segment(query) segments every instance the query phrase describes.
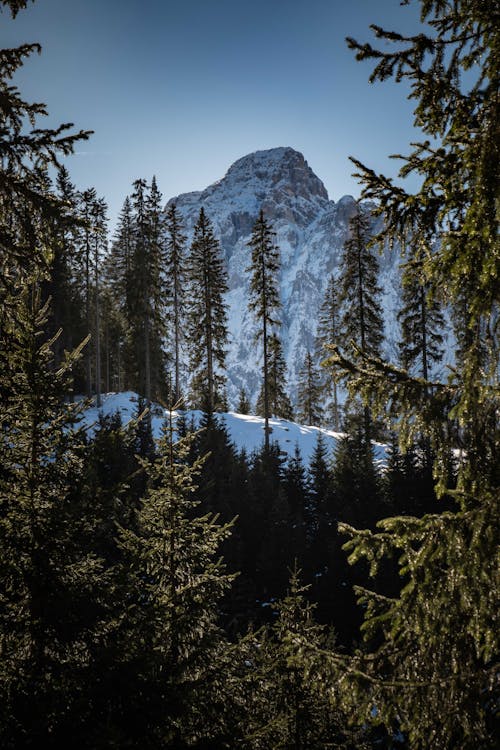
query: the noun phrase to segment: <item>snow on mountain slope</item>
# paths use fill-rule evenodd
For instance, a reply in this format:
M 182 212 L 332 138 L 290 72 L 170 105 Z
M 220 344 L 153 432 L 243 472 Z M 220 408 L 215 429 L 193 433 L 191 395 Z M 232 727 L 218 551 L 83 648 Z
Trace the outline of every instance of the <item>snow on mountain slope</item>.
M 294 454 L 296 445 L 298 445 L 305 465 L 308 466 L 316 444 L 318 433 L 323 433 L 328 454 L 332 456 L 335 447 L 342 434 L 316 427 L 302 425 L 282 419 L 270 419 L 270 425 L 272 429 L 271 440 L 278 443 L 281 451 L 289 456 Z M 230 438 L 238 450 L 245 449 L 248 454 L 262 447 L 264 439 L 264 419 L 259 417 L 230 412 L 217 415 L 225 423 Z M 106 416 L 119 412 L 124 426 L 137 415 L 137 394 L 130 392 L 104 394 L 101 409 L 94 407 L 85 410 L 82 417 L 82 424 L 91 433 L 99 418 L 99 412 Z M 151 410 L 152 429 L 155 439 L 160 437 L 167 413 L 163 408 L 157 405 L 152 405 Z M 374 443 L 375 460 L 384 462 L 385 452 L 385 445 Z M 187 411 L 185 415 L 189 424 L 193 415 L 196 424 L 201 419 L 201 411 Z
M 336 203 L 330 200 L 323 184 L 308 165 L 302 154 L 289 147 L 281 147 L 250 154 L 236 161 L 229 169 L 224 177 L 204 190 L 180 195 L 168 201 L 176 204 L 184 220 L 189 243 L 202 206 L 211 220 L 222 247 L 228 270 L 229 284 L 228 303 L 230 340 L 227 359 L 228 395 L 230 405 L 235 407 L 240 387 L 245 386 L 254 404 L 261 382 L 261 348 L 254 343 L 255 322 L 248 310 L 248 298 L 250 251 L 248 245 L 254 223 L 261 208 L 272 224 L 281 253 L 280 291 L 282 304 L 282 324 L 280 334 L 287 363 L 290 393 L 295 401 L 298 376 L 308 349 L 313 348 L 319 310 L 329 276 L 338 273 L 349 222 L 356 208 L 356 201 L 350 196 L 345 196 Z M 398 252 L 387 251 L 380 259 L 384 314 L 387 340 L 385 353 L 394 360 L 399 332 L 396 317 L 400 294 L 398 268 L 401 261 Z

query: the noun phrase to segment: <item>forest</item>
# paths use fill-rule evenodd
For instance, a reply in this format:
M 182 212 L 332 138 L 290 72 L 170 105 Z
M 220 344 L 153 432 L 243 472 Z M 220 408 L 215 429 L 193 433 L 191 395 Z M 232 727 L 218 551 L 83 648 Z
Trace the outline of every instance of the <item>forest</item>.
M 262 447 L 250 454 L 231 441 L 226 425 L 227 267 L 210 217 L 202 207 L 190 242 L 175 202 L 165 205 L 155 177 L 135 180 L 110 238 L 106 202 L 93 188 L 77 190 L 66 165 L 76 146 L 93 135 L 68 124 L 44 129 L 45 105 L 26 101 L 12 79 L 39 45 L 0 50 L 0 457 L 0 745 L 7 750 L 35 748 L 308 749 L 478 750 L 497 747 L 498 724 L 499 347 L 499 285 L 498 198 L 500 12 L 489 0 L 418 0 L 425 32 L 411 37 L 373 25 L 380 48 L 348 37 L 347 44 L 357 58 L 373 62 L 371 81 L 410 80 L 416 122 L 426 138 L 403 157 L 399 176 L 418 175 L 421 187 L 413 193 L 352 157 L 362 191 L 345 242 L 340 276 L 329 278 L 317 321 L 318 334 L 303 363 L 296 401 L 290 397 L 281 337 L 280 252 L 271 221 L 261 209 L 248 246 L 249 311 L 255 323 L 263 375 L 255 404 L 243 387 L 235 411 L 263 417 Z M 389 247 L 401 254 L 400 337 L 397 362 L 385 361 L 378 267 L 379 250 Z M 269 419 L 277 417 L 342 432 L 331 455 L 319 430 L 311 463 L 305 462 L 298 446 L 289 458 L 274 441 Z M 93 430 L 85 429 L 84 411 L 113 391 L 137 393 L 136 414 L 128 424 L 117 414 L 101 414 Z M 450 320 L 457 347 L 453 364 L 443 367 L 443 335 Z M 0 0 L 0 13 L 17 17 L 31 0 Z M 153 436 L 152 413 L 163 417 L 162 437 Z M 386 445 L 383 466 L 375 460 L 374 440 Z

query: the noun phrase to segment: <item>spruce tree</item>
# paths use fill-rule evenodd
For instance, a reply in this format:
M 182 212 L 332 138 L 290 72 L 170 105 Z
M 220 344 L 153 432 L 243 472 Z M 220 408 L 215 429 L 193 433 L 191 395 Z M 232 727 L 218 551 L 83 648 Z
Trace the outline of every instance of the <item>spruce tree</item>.
M 349 236 L 344 246 L 343 266 L 340 277 L 342 314 L 340 321 L 340 334 L 348 351 L 353 346 L 357 356 L 379 356 L 383 337 L 383 319 L 379 299 L 381 290 L 378 284 L 378 261 L 369 245 L 370 235 L 370 225 L 369 218 L 358 205 L 357 211 L 349 222 Z M 364 422 L 367 439 L 371 431 L 370 409 L 365 404 L 364 411 Z
M 241 414 L 249 414 L 251 409 L 250 404 L 246 390 L 242 387 L 239 393 L 239 398 L 237 408 L 237 412 Z
M 498 13 L 489 3 L 453 2 L 422 2 L 423 32 L 410 37 L 374 27 L 376 35 L 394 49 L 382 49 L 348 40 L 360 59 L 376 60 L 371 80 L 404 79 L 411 83 L 417 121 L 425 137 L 404 159 L 401 175 L 416 174 L 421 185 L 414 194 L 357 162 L 356 167 L 365 184 L 364 197 L 374 200 L 385 222 L 377 240 L 383 243 L 405 238 L 409 261 L 422 268 L 422 278 L 432 297 L 453 305 L 465 295 L 462 323 L 465 334 L 458 363 L 447 383 L 432 381 L 430 385 L 394 366 L 369 356 L 354 363 L 337 351 L 333 360 L 351 374 L 351 389 L 361 392 L 396 422 L 403 447 L 421 435 L 429 441 L 435 458 L 433 466 L 437 496 L 452 495 L 455 508 L 417 518 L 400 516 L 383 520 L 374 534 L 344 526 L 352 562 L 366 558 L 373 576 L 386 558 L 395 554 L 404 584 L 399 595 L 388 599 L 366 588 L 360 594 L 364 606 L 368 653 L 359 652 L 347 668 L 352 670 L 346 700 L 368 718 L 377 707 L 377 718 L 391 730 L 397 720 L 412 748 L 491 748 L 495 746 L 494 718 L 496 655 L 498 651 L 498 581 L 494 563 L 497 547 L 499 473 L 498 448 L 498 348 L 494 326 L 498 313 L 498 217 L 494 209 L 498 188 Z M 420 253 L 420 245 L 410 242 L 416 225 L 440 239 L 431 253 Z M 452 450 L 460 448 L 455 488 L 450 484 L 448 467 Z M 332 680 L 340 673 L 330 662 Z
M 185 262 L 185 246 L 186 238 L 184 234 L 181 218 L 175 204 L 171 203 L 168 207 L 165 221 L 166 237 L 165 273 L 166 283 L 166 312 L 168 323 L 173 331 L 174 345 L 174 397 L 175 403 L 179 402 L 181 395 L 181 346 L 184 337 L 185 293 L 185 277 L 186 273 Z
M 273 333 L 268 336 L 267 353 L 267 385 L 268 417 L 272 416 L 289 420 L 293 420 L 293 412 L 290 400 L 287 391 L 286 364 L 283 357 L 281 342 L 277 334 Z M 266 396 L 265 389 L 265 383 L 263 382 L 256 404 L 256 413 L 261 416 L 266 416 L 265 405 Z M 270 433 L 271 429 L 265 426 L 265 430 Z
M 429 286 L 422 282 L 421 273 L 412 264 L 405 265 L 403 276 L 402 307 L 398 315 L 398 319 L 401 325 L 400 358 L 402 367 L 413 372 L 417 368 L 417 373 L 428 381 L 432 366 L 440 361 L 443 353 L 442 347 L 443 339 L 441 332 L 444 326 L 444 321 L 441 309 L 438 302 L 429 298 L 430 290 Z
M 315 369 L 311 353 L 308 351 L 306 354 L 304 365 L 299 374 L 300 379 L 298 389 L 298 407 L 299 405 L 298 417 L 299 421 L 311 425 L 319 425 L 321 421 L 322 411 L 320 403 L 321 393 L 321 387 L 318 374 Z
M 270 383 L 270 339 L 273 334 L 273 328 L 280 325 L 276 315 L 281 305 L 277 283 L 280 265 L 279 250 L 274 241 L 274 234 L 269 223 L 261 210 L 253 229 L 251 240 L 248 244 L 251 249 L 251 264 L 247 270 L 251 272 L 249 309 L 254 315 L 258 323 L 257 341 L 262 340 L 263 352 L 263 379 L 261 395 L 258 401 L 257 413 L 263 414 L 265 421 L 265 448 L 269 451 L 269 425 L 268 420 L 272 413 L 272 397 Z
M 130 613 L 132 636 L 128 658 L 141 661 L 141 673 L 137 687 L 136 734 L 138 740 L 144 732 L 150 746 L 177 748 L 212 742 L 216 744 L 223 711 L 224 680 L 220 670 L 225 641 L 217 622 L 219 601 L 228 588 L 232 577 L 226 573 L 221 559 L 216 557 L 221 542 L 228 536 L 229 526 L 218 526 L 216 517 L 211 514 L 200 516 L 195 512 L 199 502 L 194 500 L 195 478 L 200 471 L 203 459 L 197 459 L 191 467 L 186 461 L 193 435 L 174 442 L 174 417 L 170 411 L 167 427 L 159 444 L 159 455 L 151 461 L 142 461 L 148 478 L 148 488 L 139 511 L 137 532 L 124 530 L 122 541 L 130 562 L 135 594 L 141 604 Z
M 225 365 L 227 334 L 227 308 L 224 298 L 227 288 L 227 275 L 221 254 L 220 245 L 214 234 L 212 225 L 203 208 L 201 208 L 190 250 L 187 267 L 188 282 L 187 323 L 188 342 L 190 358 L 192 399 L 194 405 L 201 408 L 208 413 L 212 413 L 220 406 L 222 398 L 222 390 L 225 380 L 223 373 Z
M 316 345 L 319 357 L 323 360 L 327 357 L 327 346 L 340 344 L 340 316 L 339 283 L 332 274 L 329 279 L 322 304 L 319 312 Z M 323 388 L 326 396 L 331 398 L 331 407 L 330 411 L 334 430 L 340 430 L 340 407 L 338 401 L 338 377 L 334 368 L 330 365 L 325 371 Z
M 133 211 L 130 198 L 128 195 L 124 201 L 110 249 L 104 263 L 104 274 L 105 292 L 110 302 L 108 306 L 108 320 L 113 322 L 113 330 L 114 336 L 110 337 L 110 346 L 107 350 L 114 362 L 112 380 L 118 391 L 136 387 L 136 381 L 130 370 L 129 364 L 130 360 L 126 353 L 128 336 L 132 326 L 136 312 L 134 301 L 135 297 L 135 283 L 133 267 Z

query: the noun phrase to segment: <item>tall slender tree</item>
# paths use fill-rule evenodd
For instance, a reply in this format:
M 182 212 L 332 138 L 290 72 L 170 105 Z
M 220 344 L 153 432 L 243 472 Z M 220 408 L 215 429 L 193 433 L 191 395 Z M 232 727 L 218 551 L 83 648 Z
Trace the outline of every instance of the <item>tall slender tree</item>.
M 251 264 L 247 270 L 251 272 L 249 308 L 258 322 L 257 340 L 262 341 L 263 351 L 263 366 L 262 409 L 265 421 L 265 448 L 269 451 L 269 417 L 271 413 L 269 358 L 269 340 L 274 328 L 280 324 L 276 316 L 281 306 L 278 287 L 278 277 L 280 265 L 279 250 L 274 241 L 274 234 L 261 208 L 259 216 L 254 226 L 252 236 L 249 245 L 251 249 Z
M 340 278 L 342 314 L 340 321 L 340 334 L 348 349 L 353 345 L 357 356 L 379 356 L 383 337 L 383 318 L 379 299 L 381 290 L 378 284 L 378 261 L 369 245 L 370 237 L 370 224 L 368 216 L 359 205 L 349 224 L 349 236 L 344 246 L 343 266 Z M 371 429 L 370 410 L 366 404 L 364 410 L 365 437 L 369 438 Z
M 299 408 L 298 419 L 309 425 L 319 425 L 322 418 L 322 410 L 320 401 L 322 388 L 319 380 L 319 376 L 315 368 L 311 353 L 307 351 L 303 367 L 299 373 L 298 404 Z
M 340 344 L 340 304 L 339 283 L 332 273 L 329 279 L 319 313 L 316 341 L 317 356 L 323 360 L 327 357 L 327 345 Z M 324 385 L 325 396 L 332 398 L 331 414 L 334 430 L 340 430 L 340 409 L 338 401 L 338 375 L 332 366 L 325 368 Z
M 227 314 L 224 296 L 227 291 L 227 274 L 222 257 L 219 243 L 215 236 L 212 225 L 203 208 L 201 208 L 189 254 L 187 272 L 189 281 L 188 316 L 188 341 L 192 376 L 191 385 L 193 403 L 209 413 L 217 409 L 222 402 L 222 390 L 225 380 L 223 373 L 225 363 L 227 336 Z
M 412 264 L 407 264 L 404 269 L 403 278 L 402 307 L 398 315 L 401 326 L 400 357 L 403 368 L 414 370 L 418 367 L 417 372 L 427 381 L 429 377 L 432 365 L 440 361 L 443 353 L 442 345 L 443 341 L 442 331 L 444 326 L 444 320 L 439 301 L 430 298 L 431 289 L 422 278 L 421 272 Z
M 181 395 L 181 382 L 180 378 L 181 362 L 181 344 L 183 340 L 183 326 L 185 310 L 185 281 L 186 271 L 185 248 L 186 238 L 183 232 L 182 220 L 175 204 L 173 203 L 168 206 L 165 223 L 166 229 L 166 242 L 165 275 L 167 280 L 166 295 L 167 318 L 173 331 L 174 343 L 174 391 L 175 403 L 179 402 Z
M 281 341 L 276 333 L 271 333 L 268 338 L 267 353 L 267 398 L 268 406 L 267 417 L 272 416 L 289 420 L 293 419 L 293 411 L 290 399 L 287 390 L 286 364 L 283 355 Z M 263 383 L 256 404 L 256 413 L 262 416 L 266 417 L 265 398 L 265 384 Z M 270 427 L 264 428 L 270 432 Z

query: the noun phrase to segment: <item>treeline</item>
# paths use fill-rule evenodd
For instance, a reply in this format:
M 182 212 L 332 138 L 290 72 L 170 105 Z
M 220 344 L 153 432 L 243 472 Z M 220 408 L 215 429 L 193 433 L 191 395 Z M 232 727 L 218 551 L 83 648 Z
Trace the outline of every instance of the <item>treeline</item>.
M 205 294 L 187 304 L 187 331 L 193 331 L 190 387 L 205 415 L 201 432 L 168 416 L 160 442 L 152 440 L 147 408 L 161 374 L 154 334 L 161 316 L 147 279 L 157 281 L 156 189 L 139 181 L 133 189 L 135 236 L 130 255 L 115 253 L 116 283 L 128 283 L 138 311 L 134 332 L 119 318 L 107 351 L 101 257 L 105 211 L 96 196 L 76 197 L 80 210 L 52 189 L 47 172 L 87 134 L 34 127 L 45 107 L 25 102 L 10 80 L 36 45 L 0 52 L 0 100 L 2 164 L 0 187 L 0 397 L 0 744 L 6 748 L 249 748 L 430 748 L 494 748 L 498 663 L 498 499 L 499 495 L 497 218 L 493 208 L 498 185 L 498 22 L 490 3 L 423 3 L 430 34 L 407 38 L 377 29 L 377 34 L 396 48 L 377 49 L 348 40 L 359 56 L 376 59 L 374 78 L 411 77 L 421 129 L 443 145 L 418 144 L 403 166 L 422 177 L 422 189 L 411 195 L 357 162 L 368 198 L 375 198 L 384 222 L 377 242 L 405 239 L 408 273 L 417 273 L 418 293 L 404 301 L 419 349 L 406 351 L 406 368 L 381 360 L 377 311 L 358 282 L 367 280 L 375 297 L 374 255 L 366 253 L 362 212 L 354 218 L 345 256 L 353 256 L 352 275 L 340 287 L 353 315 L 327 318 L 351 338 L 340 347 L 331 333 L 332 400 L 338 378 L 349 387 L 348 433 L 332 463 L 319 438 L 310 468 L 303 467 L 299 453 L 285 465 L 267 430 L 263 449 L 251 457 L 236 453 L 215 413 L 222 399 L 224 305 L 209 293 L 221 267 L 207 217 L 200 215 L 188 265 L 191 280 L 203 277 Z M 253 233 L 252 307 L 265 351 L 263 405 L 273 400 L 272 351 L 278 351 L 278 308 L 273 303 L 276 253 L 263 215 Z M 78 425 L 82 406 L 66 398 L 78 381 L 98 397 L 108 355 L 110 377 L 131 378 L 145 398 L 131 427 L 123 430 L 117 415 L 100 419 L 91 439 Z M 441 302 L 452 305 L 462 321 L 459 360 L 446 383 L 429 379 L 433 348 L 420 323 Z M 375 471 L 370 441 L 381 423 L 396 429 L 385 474 Z M 58 328 L 69 309 L 55 301 L 64 278 L 78 303 L 66 333 Z M 145 282 L 121 273 L 141 257 Z M 477 80 L 460 89 L 460 74 L 478 64 Z M 26 0 L 3 0 L 14 16 Z M 174 367 L 170 366 L 172 390 L 178 396 Z M 360 607 L 355 615 L 352 584 Z

